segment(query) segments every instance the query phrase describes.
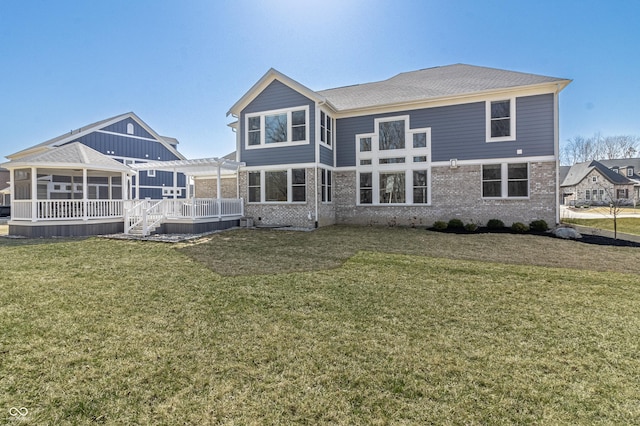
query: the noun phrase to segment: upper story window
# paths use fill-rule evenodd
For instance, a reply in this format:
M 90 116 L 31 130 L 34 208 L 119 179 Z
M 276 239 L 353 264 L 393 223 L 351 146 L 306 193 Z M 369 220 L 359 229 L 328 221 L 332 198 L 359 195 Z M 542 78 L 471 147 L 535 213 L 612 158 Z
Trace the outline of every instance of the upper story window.
M 330 146 L 334 145 L 333 144 L 333 135 L 334 123 L 335 125 L 334 119 L 323 111 L 320 111 L 320 141 Z
M 127 127 L 126 130 L 127 134 L 134 134 L 134 125 L 131 123 L 127 123 Z
M 627 177 L 632 177 L 634 175 L 634 171 L 633 167 L 627 167 Z
M 269 146 L 280 146 L 294 144 L 304 144 L 308 143 L 308 107 L 302 107 L 283 110 L 271 111 L 261 113 L 247 114 L 245 118 L 245 144 L 247 149 L 257 148 L 261 148 Z
M 486 102 L 486 138 L 487 142 L 504 141 L 511 141 L 515 140 L 516 129 L 515 128 L 515 98 L 507 99 Z
M 405 149 L 405 120 L 396 120 L 394 121 L 384 121 L 379 123 L 379 131 L 378 135 L 379 139 L 379 150 Z

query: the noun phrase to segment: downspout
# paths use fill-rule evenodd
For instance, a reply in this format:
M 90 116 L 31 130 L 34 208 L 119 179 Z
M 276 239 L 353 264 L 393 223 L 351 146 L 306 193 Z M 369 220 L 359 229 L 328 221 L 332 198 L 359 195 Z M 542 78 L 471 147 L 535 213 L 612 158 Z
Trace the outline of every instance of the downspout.
M 556 177 L 555 180 L 555 214 L 556 224 L 560 224 L 560 184 L 559 180 L 560 176 L 559 171 L 560 164 L 559 157 L 559 100 L 558 102 L 560 86 L 558 83 L 554 95 L 554 142 L 555 170 Z
M 316 102 L 315 121 L 315 145 L 316 149 L 315 168 L 315 180 L 314 178 L 315 186 L 315 228 L 318 228 L 319 224 L 318 216 L 319 212 L 319 203 L 318 199 L 319 187 L 318 183 L 319 179 L 318 173 L 319 167 L 320 155 L 319 134 L 319 130 L 321 127 L 318 122 L 320 115 L 320 107 L 326 103 L 326 101 Z M 320 199 L 322 196 L 320 194 Z

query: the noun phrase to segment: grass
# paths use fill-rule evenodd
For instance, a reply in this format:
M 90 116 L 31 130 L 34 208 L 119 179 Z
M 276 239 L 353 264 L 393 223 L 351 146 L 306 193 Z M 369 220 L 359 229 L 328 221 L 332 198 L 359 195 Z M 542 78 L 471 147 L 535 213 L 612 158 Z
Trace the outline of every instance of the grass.
M 573 218 L 569 219 L 562 219 L 563 223 L 568 223 L 599 229 L 614 231 L 614 224 L 613 219 L 609 218 L 585 219 L 580 219 Z M 638 235 L 640 235 L 640 218 L 617 218 L 617 232 Z
M 30 411 L 20 424 L 379 424 L 601 423 L 628 424 L 640 422 L 640 296 L 637 271 L 614 272 L 637 257 L 638 249 L 589 246 L 542 237 L 506 235 L 447 235 L 413 229 L 332 227 L 309 233 L 240 230 L 218 234 L 202 242 L 180 247 L 158 243 L 90 239 L 46 241 L 0 241 L 4 266 L 0 290 L 0 419 L 11 423 L 9 407 L 26 407 Z M 587 257 L 573 265 L 570 250 Z

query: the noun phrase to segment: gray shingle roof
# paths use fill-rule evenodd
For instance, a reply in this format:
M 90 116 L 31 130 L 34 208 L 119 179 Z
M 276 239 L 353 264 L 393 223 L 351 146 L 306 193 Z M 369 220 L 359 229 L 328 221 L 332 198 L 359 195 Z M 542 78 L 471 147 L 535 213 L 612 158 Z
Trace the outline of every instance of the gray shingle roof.
M 477 93 L 494 90 L 557 82 L 570 82 L 566 79 L 463 64 L 456 64 L 445 66 L 437 67 L 402 73 L 383 81 L 317 91 L 339 110 L 346 110 L 420 101 Z
M 611 170 L 600 162 L 595 160 L 588 162 L 578 163 L 572 166 L 561 185 L 561 187 L 574 186 L 581 182 L 592 170 L 597 169 L 600 173 L 602 175 L 611 182 L 615 184 L 627 184 L 632 183 L 628 178 Z
M 132 171 L 129 167 L 85 145 L 78 142 L 74 142 L 60 147 L 47 149 L 47 151 L 25 156 L 16 160 L 2 164 L 6 167 L 32 166 L 39 167 L 65 167 L 74 166 L 78 167 L 89 166 L 88 168 L 96 170 L 107 170 L 127 172 Z

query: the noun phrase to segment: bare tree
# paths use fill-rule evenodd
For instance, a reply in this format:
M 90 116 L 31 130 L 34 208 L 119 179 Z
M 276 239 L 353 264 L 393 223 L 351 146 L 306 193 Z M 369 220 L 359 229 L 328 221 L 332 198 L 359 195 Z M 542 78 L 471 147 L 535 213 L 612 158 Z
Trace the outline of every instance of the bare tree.
M 595 133 L 592 137 L 585 137 L 579 135 L 569 139 L 564 143 L 560 152 L 560 160 L 562 165 L 572 165 L 577 163 L 595 160 L 626 158 L 632 158 L 639 154 L 640 148 L 640 136 L 632 135 L 623 135 L 603 136 L 599 133 Z
M 629 201 L 628 196 L 628 188 L 627 190 L 616 188 L 615 185 L 611 187 L 607 187 L 599 183 L 599 185 L 605 192 L 609 200 L 609 214 L 612 218 L 614 227 L 614 239 L 617 239 L 617 221 L 620 214 L 622 210 L 624 205 L 628 204 Z

